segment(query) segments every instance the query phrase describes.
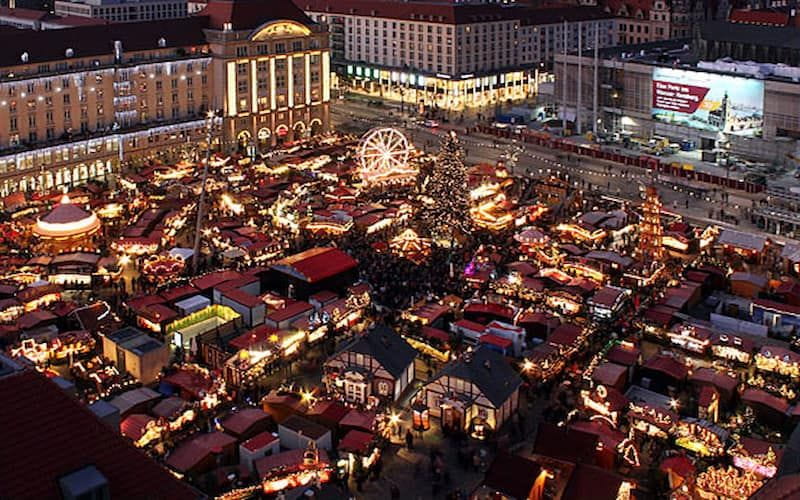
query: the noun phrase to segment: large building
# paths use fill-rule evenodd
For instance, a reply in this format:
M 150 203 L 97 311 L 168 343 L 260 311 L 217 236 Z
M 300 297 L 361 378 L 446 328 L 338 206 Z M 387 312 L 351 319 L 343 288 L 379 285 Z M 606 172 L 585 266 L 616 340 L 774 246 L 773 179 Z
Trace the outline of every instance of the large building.
M 773 162 L 783 162 L 796 146 L 795 139 L 800 138 L 800 115 L 795 104 L 800 96 L 800 68 L 776 64 L 735 62 L 729 59 L 714 61 L 699 61 L 687 40 L 675 40 L 601 50 L 597 64 L 599 85 L 595 85 L 593 54 L 585 50 L 581 58 L 577 53 L 556 56 L 555 98 L 562 104 L 562 117 L 576 123 L 575 132 L 593 130 L 595 122 L 598 130 L 635 138 L 665 137 L 675 143 L 688 138 L 703 150 L 725 150 L 736 155 Z
M 52 14 L 48 11 L 17 8 L 0 7 L 0 26 L 7 26 L 19 29 L 44 30 L 49 29 L 59 29 L 90 25 L 105 24 L 107 21 L 100 19 L 92 19 L 83 17 Z
M 220 0 L 211 2 L 199 16 L 181 19 L 92 26 L 46 31 L 0 32 L 0 43 L 10 48 L 0 53 L 0 193 L 67 187 L 95 178 L 105 178 L 125 162 L 190 148 L 205 136 L 205 113 L 213 109 L 223 116 L 223 124 L 215 132 L 216 145 L 228 151 L 238 146 L 265 148 L 280 142 L 327 130 L 329 122 L 330 77 L 328 35 L 290 2 L 250 0 Z
M 55 0 L 55 14 L 65 16 L 74 16 L 103 19 L 116 22 L 126 22 L 150 20 L 173 19 L 187 17 L 187 0 Z
M 583 46 L 589 46 L 596 40 L 600 47 L 610 46 L 616 42 L 613 16 L 596 7 L 534 8 L 483 2 L 399 2 L 387 0 L 294 0 L 314 20 L 328 25 L 331 36 L 331 53 L 338 73 L 349 80 L 354 90 L 414 104 L 423 107 L 436 107 L 446 109 L 481 108 L 524 98 L 536 92 L 536 71 L 547 65 L 556 52 L 578 48 L 580 29 Z

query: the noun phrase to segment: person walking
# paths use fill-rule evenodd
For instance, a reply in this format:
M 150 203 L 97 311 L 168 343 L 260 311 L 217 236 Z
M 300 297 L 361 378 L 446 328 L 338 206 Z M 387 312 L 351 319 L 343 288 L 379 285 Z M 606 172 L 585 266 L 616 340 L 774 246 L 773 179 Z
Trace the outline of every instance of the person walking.
M 406 446 L 408 450 L 413 450 L 413 439 L 414 441 L 413 435 L 410 429 L 407 429 L 405 437 Z

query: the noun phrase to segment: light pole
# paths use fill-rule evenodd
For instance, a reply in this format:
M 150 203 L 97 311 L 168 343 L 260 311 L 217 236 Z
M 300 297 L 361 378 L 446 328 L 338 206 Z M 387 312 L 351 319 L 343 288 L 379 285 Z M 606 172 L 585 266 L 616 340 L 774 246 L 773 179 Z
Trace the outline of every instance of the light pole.
M 192 270 L 193 274 L 197 274 L 199 259 L 200 246 L 202 225 L 208 173 L 208 169 L 210 161 L 212 144 L 212 134 L 218 119 L 215 111 L 209 110 L 206 116 L 205 124 L 206 130 L 206 154 L 201 181 L 201 190 L 198 204 L 194 243 L 192 259 Z

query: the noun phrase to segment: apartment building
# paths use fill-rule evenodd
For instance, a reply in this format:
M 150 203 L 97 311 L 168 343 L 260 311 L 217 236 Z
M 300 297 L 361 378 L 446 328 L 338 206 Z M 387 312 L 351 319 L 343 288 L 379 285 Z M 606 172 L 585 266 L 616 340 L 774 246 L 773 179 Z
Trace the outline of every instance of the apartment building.
M 201 15 L 181 19 L 93 26 L 55 30 L 0 33 L 0 43 L 14 48 L 0 52 L 0 195 L 16 191 L 67 187 L 96 178 L 107 178 L 125 162 L 186 149 L 205 137 L 205 113 L 212 109 L 224 117 L 221 128 L 214 133 L 217 146 L 229 151 L 239 146 L 264 148 L 327 129 L 329 122 L 329 68 L 328 35 L 290 2 L 273 2 L 268 6 L 258 0 L 211 1 Z
M 704 20 L 705 11 L 703 2 L 692 0 L 640 0 L 632 2 L 617 0 L 607 0 L 599 2 L 590 0 L 585 4 L 592 5 L 599 5 L 606 11 L 618 17 L 618 25 L 617 34 L 619 44 L 634 44 L 678 38 L 687 38 L 693 36 L 692 29 Z
M 458 110 L 467 107 L 482 107 L 524 98 L 535 92 L 535 71 L 547 64 L 555 53 L 564 49 L 577 49 L 578 33 L 582 31 L 584 42 L 607 46 L 616 41 L 613 16 L 596 7 L 533 8 L 488 2 L 395 2 L 387 0 L 296 0 L 297 4 L 314 20 L 329 25 L 331 53 L 336 71 L 351 81 L 357 90 L 426 107 Z
M 103 19 L 116 22 L 125 22 L 182 18 L 188 15 L 187 0 L 56 0 L 54 7 L 56 15 Z

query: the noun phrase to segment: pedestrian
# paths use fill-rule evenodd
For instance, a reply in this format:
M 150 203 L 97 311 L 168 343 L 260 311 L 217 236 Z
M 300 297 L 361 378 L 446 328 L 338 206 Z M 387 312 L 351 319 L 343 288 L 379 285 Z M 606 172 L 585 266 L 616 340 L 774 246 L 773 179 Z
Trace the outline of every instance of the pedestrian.
M 407 429 L 405 437 L 406 446 L 408 450 L 413 450 L 413 439 L 414 441 L 413 435 L 410 429 Z

